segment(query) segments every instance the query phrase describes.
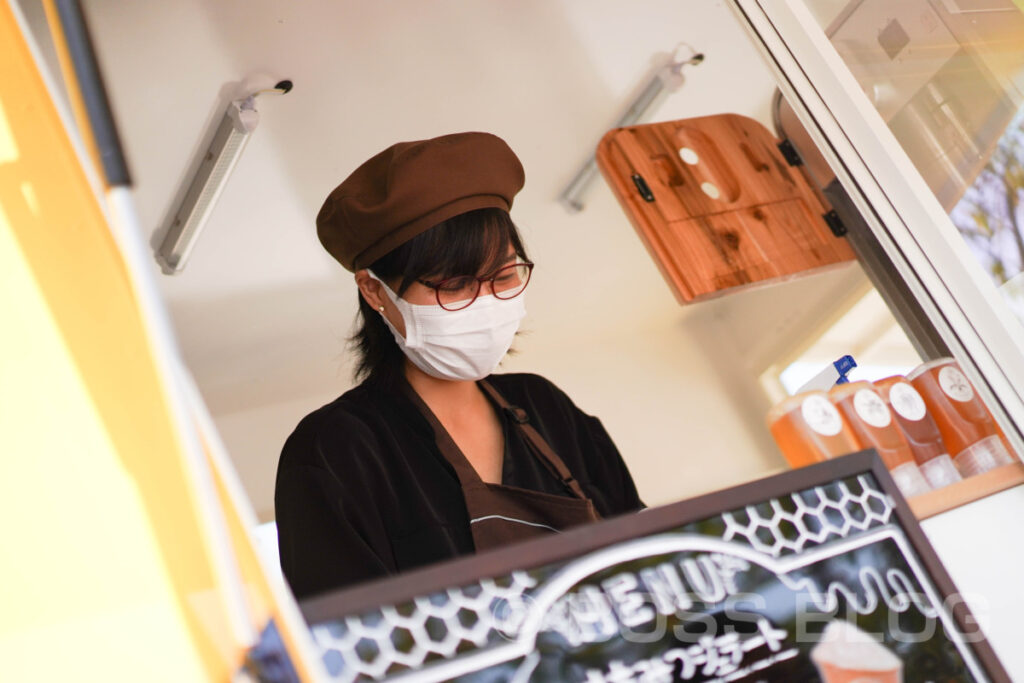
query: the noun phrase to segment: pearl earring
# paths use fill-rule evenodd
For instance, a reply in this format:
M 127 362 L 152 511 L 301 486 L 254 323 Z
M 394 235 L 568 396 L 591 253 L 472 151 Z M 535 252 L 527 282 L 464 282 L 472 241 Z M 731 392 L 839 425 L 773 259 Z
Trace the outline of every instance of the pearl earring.
M 381 314 L 382 314 L 385 312 L 385 308 L 382 304 L 378 309 Z

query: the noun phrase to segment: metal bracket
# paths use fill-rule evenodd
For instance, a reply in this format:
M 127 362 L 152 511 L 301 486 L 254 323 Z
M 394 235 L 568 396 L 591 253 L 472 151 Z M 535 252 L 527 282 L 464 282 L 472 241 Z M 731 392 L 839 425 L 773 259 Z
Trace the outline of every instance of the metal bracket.
M 800 166 L 804 164 L 798 152 L 789 139 L 784 139 L 776 145 L 787 163 L 791 166 Z
M 847 233 L 847 228 L 835 210 L 831 210 L 821 216 L 836 237 L 844 237 Z

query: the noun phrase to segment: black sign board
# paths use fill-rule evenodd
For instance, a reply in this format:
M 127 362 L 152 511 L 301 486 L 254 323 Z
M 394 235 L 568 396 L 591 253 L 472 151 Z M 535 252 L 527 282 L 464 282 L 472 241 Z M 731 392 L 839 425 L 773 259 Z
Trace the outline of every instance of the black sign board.
M 332 680 L 586 681 L 592 683 L 699 681 L 774 681 L 879 682 L 1009 680 L 878 457 L 869 451 L 786 473 L 727 490 L 315 598 L 301 605 Z

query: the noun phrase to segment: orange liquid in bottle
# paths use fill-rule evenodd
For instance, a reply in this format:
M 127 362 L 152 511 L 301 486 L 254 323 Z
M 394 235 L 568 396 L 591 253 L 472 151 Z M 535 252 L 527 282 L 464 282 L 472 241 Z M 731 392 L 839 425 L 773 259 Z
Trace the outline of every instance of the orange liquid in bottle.
M 891 410 L 896 423 L 906 439 L 916 461 L 925 477 L 933 488 L 939 488 L 961 480 L 961 476 L 948 453 L 940 432 L 934 420 L 928 412 L 924 400 L 907 379 L 901 376 L 892 376 L 873 383 L 876 389 Z
M 829 393 L 829 397 L 850 425 L 855 437 L 863 448 L 874 448 L 878 453 L 904 495 L 911 496 L 926 492 L 930 487 L 918 468 L 909 444 L 892 416 L 892 412 L 869 382 L 859 381 L 834 386 Z
M 951 456 L 963 476 L 970 476 L 1013 462 L 1006 448 L 993 419 L 977 392 L 966 377 L 954 359 L 944 358 L 922 364 L 909 374 L 908 378 L 924 399 L 929 412 L 933 417 Z
M 770 430 L 781 451 L 791 466 L 795 468 L 822 461 L 858 450 L 858 443 L 840 414 L 831 403 L 824 392 L 812 391 L 789 397 L 772 408 L 767 417 Z

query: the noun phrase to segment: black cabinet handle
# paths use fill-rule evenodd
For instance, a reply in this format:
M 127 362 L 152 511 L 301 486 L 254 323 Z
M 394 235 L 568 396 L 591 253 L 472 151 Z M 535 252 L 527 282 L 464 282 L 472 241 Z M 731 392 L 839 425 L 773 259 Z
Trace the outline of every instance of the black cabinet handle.
M 647 202 L 654 202 L 655 198 L 649 187 L 643 177 L 638 174 L 634 173 L 631 178 L 641 197 Z

